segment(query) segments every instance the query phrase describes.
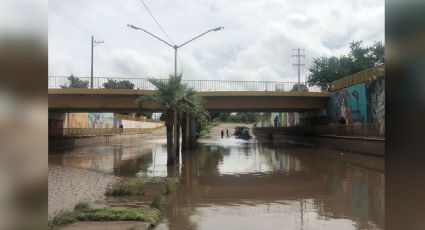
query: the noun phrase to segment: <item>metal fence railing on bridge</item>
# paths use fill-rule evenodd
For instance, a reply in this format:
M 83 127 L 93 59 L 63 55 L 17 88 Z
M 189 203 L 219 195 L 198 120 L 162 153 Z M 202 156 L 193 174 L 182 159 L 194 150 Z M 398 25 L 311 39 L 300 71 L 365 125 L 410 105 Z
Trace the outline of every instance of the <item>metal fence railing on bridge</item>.
M 286 82 L 264 81 L 234 81 L 212 80 L 189 80 L 183 79 L 182 81 L 189 87 L 199 92 L 214 91 L 288 91 L 294 91 L 294 86 L 298 84 L 297 82 Z M 150 83 L 147 78 L 121 78 L 99 77 L 93 77 L 93 88 L 97 89 L 101 88 L 105 88 L 105 84 L 108 80 L 121 81 L 128 81 L 134 85 L 133 89 L 150 90 L 156 90 L 155 86 Z M 48 81 L 48 88 L 66 88 L 70 87 L 70 81 L 67 76 L 49 76 Z M 90 77 L 76 77 L 81 84 L 77 88 L 89 88 L 91 79 Z M 325 86 L 307 86 L 308 92 L 323 92 L 328 87 L 324 85 Z M 165 81 L 168 79 L 162 78 L 158 79 Z M 306 83 L 299 83 L 304 85 Z

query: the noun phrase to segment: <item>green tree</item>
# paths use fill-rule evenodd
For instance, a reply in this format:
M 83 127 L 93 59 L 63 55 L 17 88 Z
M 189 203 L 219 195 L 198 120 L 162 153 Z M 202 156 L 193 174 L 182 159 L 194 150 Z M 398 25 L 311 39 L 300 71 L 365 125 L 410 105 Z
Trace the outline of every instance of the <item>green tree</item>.
M 382 42 L 378 41 L 369 46 L 363 46 L 361 41 L 354 41 L 349 44 L 350 49 L 350 53 L 347 55 L 329 57 L 325 56 L 313 59 L 312 63 L 309 68 L 310 74 L 308 75 L 307 82 L 310 86 L 315 85 L 321 86 L 325 89 L 325 84 L 329 83 L 349 75 L 351 75 L 361 71 L 384 63 L 384 50 L 385 48 Z
M 271 113 L 269 112 L 263 112 L 257 115 L 257 123 L 261 123 L 261 126 L 263 126 L 270 121 Z
M 89 82 L 89 81 L 80 80 L 79 78 L 71 74 L 68 78 L 69 84 L 69 86 L 63 85 L 61 85 L 61 88 L 88 88 Z
M 108 79 L 108 81 L 104 83 L 103 84 L 104 88 L 111 89 L 134 89 L 134 84 L 127 80 L 123 80 L 119 81 L 110 79 Z
M 302 83 L 298 84 L 298 83 L 296 84 L 295 84 L 291 90 L 293 92 L 308 92 L 308 87 L 304 84 L 300 84 Z
M 167 138 L 167 165 L 173 165 L 175 161 L 176 150 L 179 148 L 177 138 L 178 123 L 179 113 L 197 114 L 203 112 L 200 100 L 194 92 L 194 91 L 181 82 L 182 75 L 171 75 L 166 81 L 157 79 L 150 78 L 149 82 L 157 88 L 155 95 L 144 95 L 139 97 L 137 101 L 142 108 L 143 103 L 151 103 L 159 106 L 164 110 L 163 115 L 165 119 Z

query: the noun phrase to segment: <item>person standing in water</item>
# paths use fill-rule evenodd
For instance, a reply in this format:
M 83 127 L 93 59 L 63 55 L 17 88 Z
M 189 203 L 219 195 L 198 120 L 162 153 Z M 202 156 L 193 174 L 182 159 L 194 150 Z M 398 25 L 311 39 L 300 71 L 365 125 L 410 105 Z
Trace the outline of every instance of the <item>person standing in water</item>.
M 224 130 L 221 130 L 221 138 L 223 138 L 224 134 Z
M 229 132 L 227 128 L 226 131 L 227 137 L 229 137 Z

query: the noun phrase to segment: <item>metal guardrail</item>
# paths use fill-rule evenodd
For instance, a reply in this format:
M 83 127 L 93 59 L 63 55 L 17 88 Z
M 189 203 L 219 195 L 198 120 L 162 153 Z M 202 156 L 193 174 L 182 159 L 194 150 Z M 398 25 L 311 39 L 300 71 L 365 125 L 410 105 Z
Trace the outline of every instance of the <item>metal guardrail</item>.
M 100 136 L 108 135 L 127 134 L 140 134 L 149 132 L 157 130 L 165 126 L 163 125 L 152 128 L 121 128 L 123 129 L 117 128 L 50 128 L 49 131 L 49 137 L 79 137 Z
M 182 81 L 189 87 L 194 89 L 199 92 L 212 91 L 291 91 L 298 82 L 285 82 L 263 81 L 233 81 L 211 80 L 187 80 L 183 79 Z M 93 77 L 93 88 L 99 89 L 100 88 L 104 88 L 104 84 L 110 79 L 118 81 L 126 80 L 134 84 L 134 89 L 153 90 L 157 88 L 149 82 L 147 78 L 121 78 L 99 77 Z M 69 87 L 69 83 L 68 76 L 49 76 L 48 81 L 48 88 L 56 88 Z M 309 92 L 323 92 L 322 88 L 326 88 L 328 87 L 312 86 L 307 86 Z M 88 88 L 90 84 L 90 77 L 78 77 L 79 80 L 88 82 Z M 162 78 L 161 80 L 165 81 L 168 79 Z
M 359 72 L 345 77 L 337 80 L 333 82 L 329 83 L 329 89 L 330 91 L 334 91 L 357 84 L 370 80 L 376 79 L 376 78 L 385 76 L 385 65 L 379 65 Z
M 332 124 L 330 125 L 322 125 L 306 126 L 284 127 L 259 127 L 254 129 L 255 132 L 271 133 L 294 134 L 299 134 L 319 136 L 331 135 L 353 137 L 367 137 L 384 138 L 384 128 L 385 128 L 383 124 L 354 124 L 336 125 Z

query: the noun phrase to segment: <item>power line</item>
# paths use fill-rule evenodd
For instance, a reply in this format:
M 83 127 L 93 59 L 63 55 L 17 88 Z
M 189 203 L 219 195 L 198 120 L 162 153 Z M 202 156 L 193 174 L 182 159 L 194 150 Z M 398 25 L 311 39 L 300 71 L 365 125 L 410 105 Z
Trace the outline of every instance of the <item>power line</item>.
M 98 38 L 103 39 L 103 37 L 99 35 L 80 23 L 62 8 L 54 1 L 53 0 L 49 0 L 49 7 L 53 10 L 71 25 L 79 31 L 84 34 L 90 36 L 94 35 Z M 104 43 L 107 49 L 111 51 L 112 55 L 117 56 L 113 53 L 115 53 L 112 48 L 107 44 L 109 43 Z M 118 61 L 121 65 L 125 66 L 125 65 L 118 57 L 114 60 Z
M 172 44 L 176 44 L 175 43 L 168 34 L 165 30 L 161 25 L 159 22 L 153 15 L 146 3 L 142 0 L 140 0 L 140 1 L 148 12 L 159 28 Z M 181 55 L 177 54 L 177 58 L 179 62 L 180 66 L 183 72 L 183 67 L 180 56 Z
M 49 7 L 65 20 L 67 22 L 77 30 L 80 32 L 84 34 L 86 34 L 86 32 L 81 29 L 78 25 L 73 22 L 59 11 L 51 5 L 49 5 Z
M 49 8 L 50 8 L 54 11 L 60 16 L 64 19 L 71 25 L 84 34 L 91 34 L 91 31 L 86 27 L 80 23 L 70 15 L 64 10 L 56 3 L 52 0 L 50 0 L 49 3 Z
M 53 40 L 58 44 L 62 46 L 63 48 L 67 48 L 68 50 L 73 52 L 75 55 L 79 56 L 84 59 L 89 59 L 89 58 L 81 53 L 70 46 L 69 46 L 57 39 L 51 35 L 49 35 L 49 38 Z M 76 59 L 86 66 L 88 66 L 88 63 L 82 61 L 82 59 Z
M 145 8 L 156 23 L 160 29 L 171 42 L 171 43 L 175 44 L 173 40 L 170 37 L 165 31 L 158 21 L 157 20 L 153 15 L 149 8 L 148 7 L 143 0 L 140 0 L 140 1 L 144 6 Z

